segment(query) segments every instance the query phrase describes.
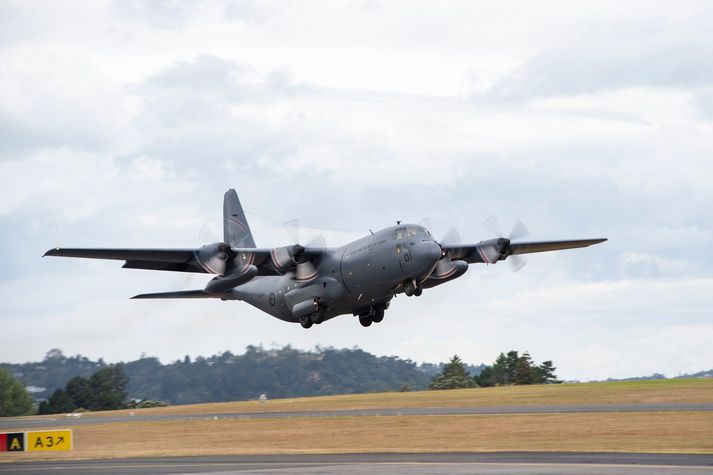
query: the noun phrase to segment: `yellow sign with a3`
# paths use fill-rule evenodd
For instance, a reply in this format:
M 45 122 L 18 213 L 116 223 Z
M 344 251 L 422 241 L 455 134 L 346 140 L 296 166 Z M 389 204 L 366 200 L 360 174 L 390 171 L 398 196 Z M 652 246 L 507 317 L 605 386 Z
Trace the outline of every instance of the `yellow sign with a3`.
M 68 451 L 72 450 L 72 432 L 69 428 L 65 430 L 31 431 L 27 431 L 25 449 L 28 451 Z

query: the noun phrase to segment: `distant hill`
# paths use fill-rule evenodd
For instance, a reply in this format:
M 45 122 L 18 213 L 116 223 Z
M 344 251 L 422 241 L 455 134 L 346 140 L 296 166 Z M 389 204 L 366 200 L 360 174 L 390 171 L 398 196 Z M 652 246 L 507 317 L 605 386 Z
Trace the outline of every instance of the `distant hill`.
M 667 378 L 666 376 L 660 373 L 654 373 L 648 376 L 641 376 L 617 379 L 611 378 L 604 380 L 609 382 L 624 381 L 637 381 L 650 380 L 673 379 L 703 378 L 713 378 L 713 369 L 710 370 L 702 371 L 696 373 L 688 374 L 688 373 L 671 378 Z
M 278 349 L 266 349 L 249 345 L 244 354 L 237 355 L 228 351 L 209 357 L 199 357 L 192 361 L 189 357 L 166 364 L 153 357 L 143 357 L 137 360 L 122 363 L 130 381 L 128 390 L 130 398 L 163 400 L 173 404 L 182 404 L 241 400 L 257 398 L 261 393 L 273 398 L 404 390 L 409 389 L 418 390 L 426 388 L 432 376 L 440 372 L 443 364 L 424 363 L 419 365 L 412 361 L 390 356 L 376 356 L 357 348 L 351 349 L 317 348 L 311 351 L 298 350 L 288 346 Z M 64 387 L 69 379 L 77 375 L 86 377 L 107 365 L 103 360 L 93 361 L 81 355 L 67 357 L 59 350 L 55 349 L 48 352 L 43 361 L 18 364 L 0 363 L 0 367 L 8 368 L 39 399 L 47 398 L 57 388 Z M 472 375 L 479 374 L 483 366 L 467 365 Z

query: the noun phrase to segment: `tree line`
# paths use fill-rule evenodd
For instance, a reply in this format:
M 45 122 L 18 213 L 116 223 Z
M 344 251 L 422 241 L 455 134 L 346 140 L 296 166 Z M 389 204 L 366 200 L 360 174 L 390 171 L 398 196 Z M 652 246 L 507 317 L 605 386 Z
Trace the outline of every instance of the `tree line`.
M 517 351 L 510 351 L 506 354 L 502 352 L 493 364 L 485 366 L 477 375 L 471 375 L 468 371 L 458 355 L 454 355 L 444 367 L 441 373 L 433 377 L 429 385 L 429 389 L 437 390 L 476 387 L 487 387 L 509 385 L 548 384 L 561 383 L 556 379 L 555 368 L 550 360 L 545 361 L 538 365 L 534 363 L 528 352 L 524 352 L 521 356 Z
M 120 409 L 126 406 L 128 394 L 126 390 L 129 380 L 121 365 L 110 365 L 99 370 L 87 378 L 80 376 L 76 376 L 69 380 L 64 388 L 57 388 L 47 400 L 39 402 L 38 414 L 50 414 L 74 412 L 78 410 L 87 410 L 91 411 Z
M 376 356 L 358 348 L 342 349 L 319 347 L 309 351 L 300 350 L 287 346 L 267 349 L 260 346 L 248 346 L 243 354 L 236 354 L 228 351 L 205 357 L 192 358 L 188 356 L 168 363 L 161 363 L 156 357 L 143 357 L 120 364 L 129 380 L 125 388 L 129 399 L 148 400 L 161 400 L 171 404 L 184 404 L 255 399 L 263 393 L 272 398 L 389 391 L 397 391 L 403 388 L 418 390 L 426 389 L 431 377 L 442 369 L 442 364 L 418 364 L 413 361 L 392 356 Z M 0 364 L 7 369 L 32 391 L 37 400 L 50 399 L 58 387 L 68 392 L 67 384 L 76 376 L 89 380 L 94 373 L 109 366 L 101 360 L 93 361 L 81 355 L 67 357 L 60 350 L 54 349 L 47 353 L 43 361 L 18 364 Z M 55 399 L 64 399 L 60 392 Z M 90 408 L 83 403 L 81 407 Z
M 133 401 L 148 401 L 152 404 L 183 404 L 255 399 L 263 393 L 273 398 L 337 394 L 434 389 L 557 382 L 550 360 L 536 366 L 527 353 L 520 355 L 514 351 L 500 355 L 492 365 L 467 365 L 456 356 L 446 364 L 418 363 L 396 357 L 376 356 L 357 348 L 339 349 L 318 347 L 311 351 L 298 350 L 289 346 L 267 349 L 260 346 L 249 346 L 243 354 L 234 354 L 228 351 L 208 357 L 184 358 L 164 365 L 156 358 L 143 356 L 137 360 L 111 365 L 81 356 L 66 357 L 60 350 L 50 350 L 42 362 L 17 364 L 0 364 L 0 415 L 19 415 L 33 411 L 41 413 L 63 413 L 84 410 L 105 410 L 125 407 Z M 39 404 L 33 410 L 33 399 L 22 386 L 32 391 Z

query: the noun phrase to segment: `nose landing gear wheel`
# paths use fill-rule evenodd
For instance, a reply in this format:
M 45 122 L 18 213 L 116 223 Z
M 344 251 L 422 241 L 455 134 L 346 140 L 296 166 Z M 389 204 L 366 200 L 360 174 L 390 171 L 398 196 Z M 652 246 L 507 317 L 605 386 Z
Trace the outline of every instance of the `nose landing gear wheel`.
M 324 308 L 320 306 L 318 310 L 310 315 L 309 317 L 312 323 L 317 324 L 321 324 L 324 320 L 324 316 L 325 310 Z
M 423 293 L 423 289 L 421 285 L 416 283 L 416 282 L 412 280 L 406 282 L 403 284 L 404 290 L 405 295 L 410 297 L 411 296 L 419 296 Z
M 299 322 L 302 327 L 306 329 L 310 328 L 313 324 L 310 314 L 305 316 L 303 316 L 299 317 Z

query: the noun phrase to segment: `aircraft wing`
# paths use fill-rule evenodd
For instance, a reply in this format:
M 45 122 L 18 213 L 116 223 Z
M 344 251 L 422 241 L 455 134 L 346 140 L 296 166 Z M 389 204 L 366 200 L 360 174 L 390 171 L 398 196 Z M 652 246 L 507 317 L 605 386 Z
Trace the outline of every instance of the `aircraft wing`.
M 197 249 L 149 249 L 115 248 L 111 249 L 93 248 L 54 248 L 47 251 L 43 256 L 53 256 L 96 259 L 119 260 L 126 261 L 123 267 L 127 268 L 206 273 L 202 266 L 198 265 L 196 258 Z
M 449 244 L 441 245 L 442 249 L 450 254 L 451 259 L 458 259 L 463 260 L 469 263 L 493 263 L 503 259 L 505 256 L 530 253 L 553 251 L 580 248 L 586 247 L 606 241 L 606 238 L 591 239 L 521 242 L 512 242 L 498 243 L 498 239 L 494 239 L 476 244 Z
M 118 260 L 125 261 L 123 268 L 216 274 L 215 269 L 211 260 L 217 250 L 216 244 L 194 249 L 149 249 L 127 248 L 54 248 L 47 251 L 43 256 L 54 256 L 80 258 Z M 286 271 L 291 270 L 294 266 L 289 255 L 281 251 L 287 248 L 230 248 L 230 253 L 241 261 L 255 265 L 258 269 L 258 275 L 279 275 Z M 303 254 L 311 258 L 320 257 L 326 249 L 316 248 L 303 248 Z
M 561 250 L 587 247 L 596 244 L 606 241 L 606 238 L 599 238 L 597 239 L 565 240 L 559 241 L 547 241 L 511 243 L 512 254 L 520 254 L 542 252 Z

